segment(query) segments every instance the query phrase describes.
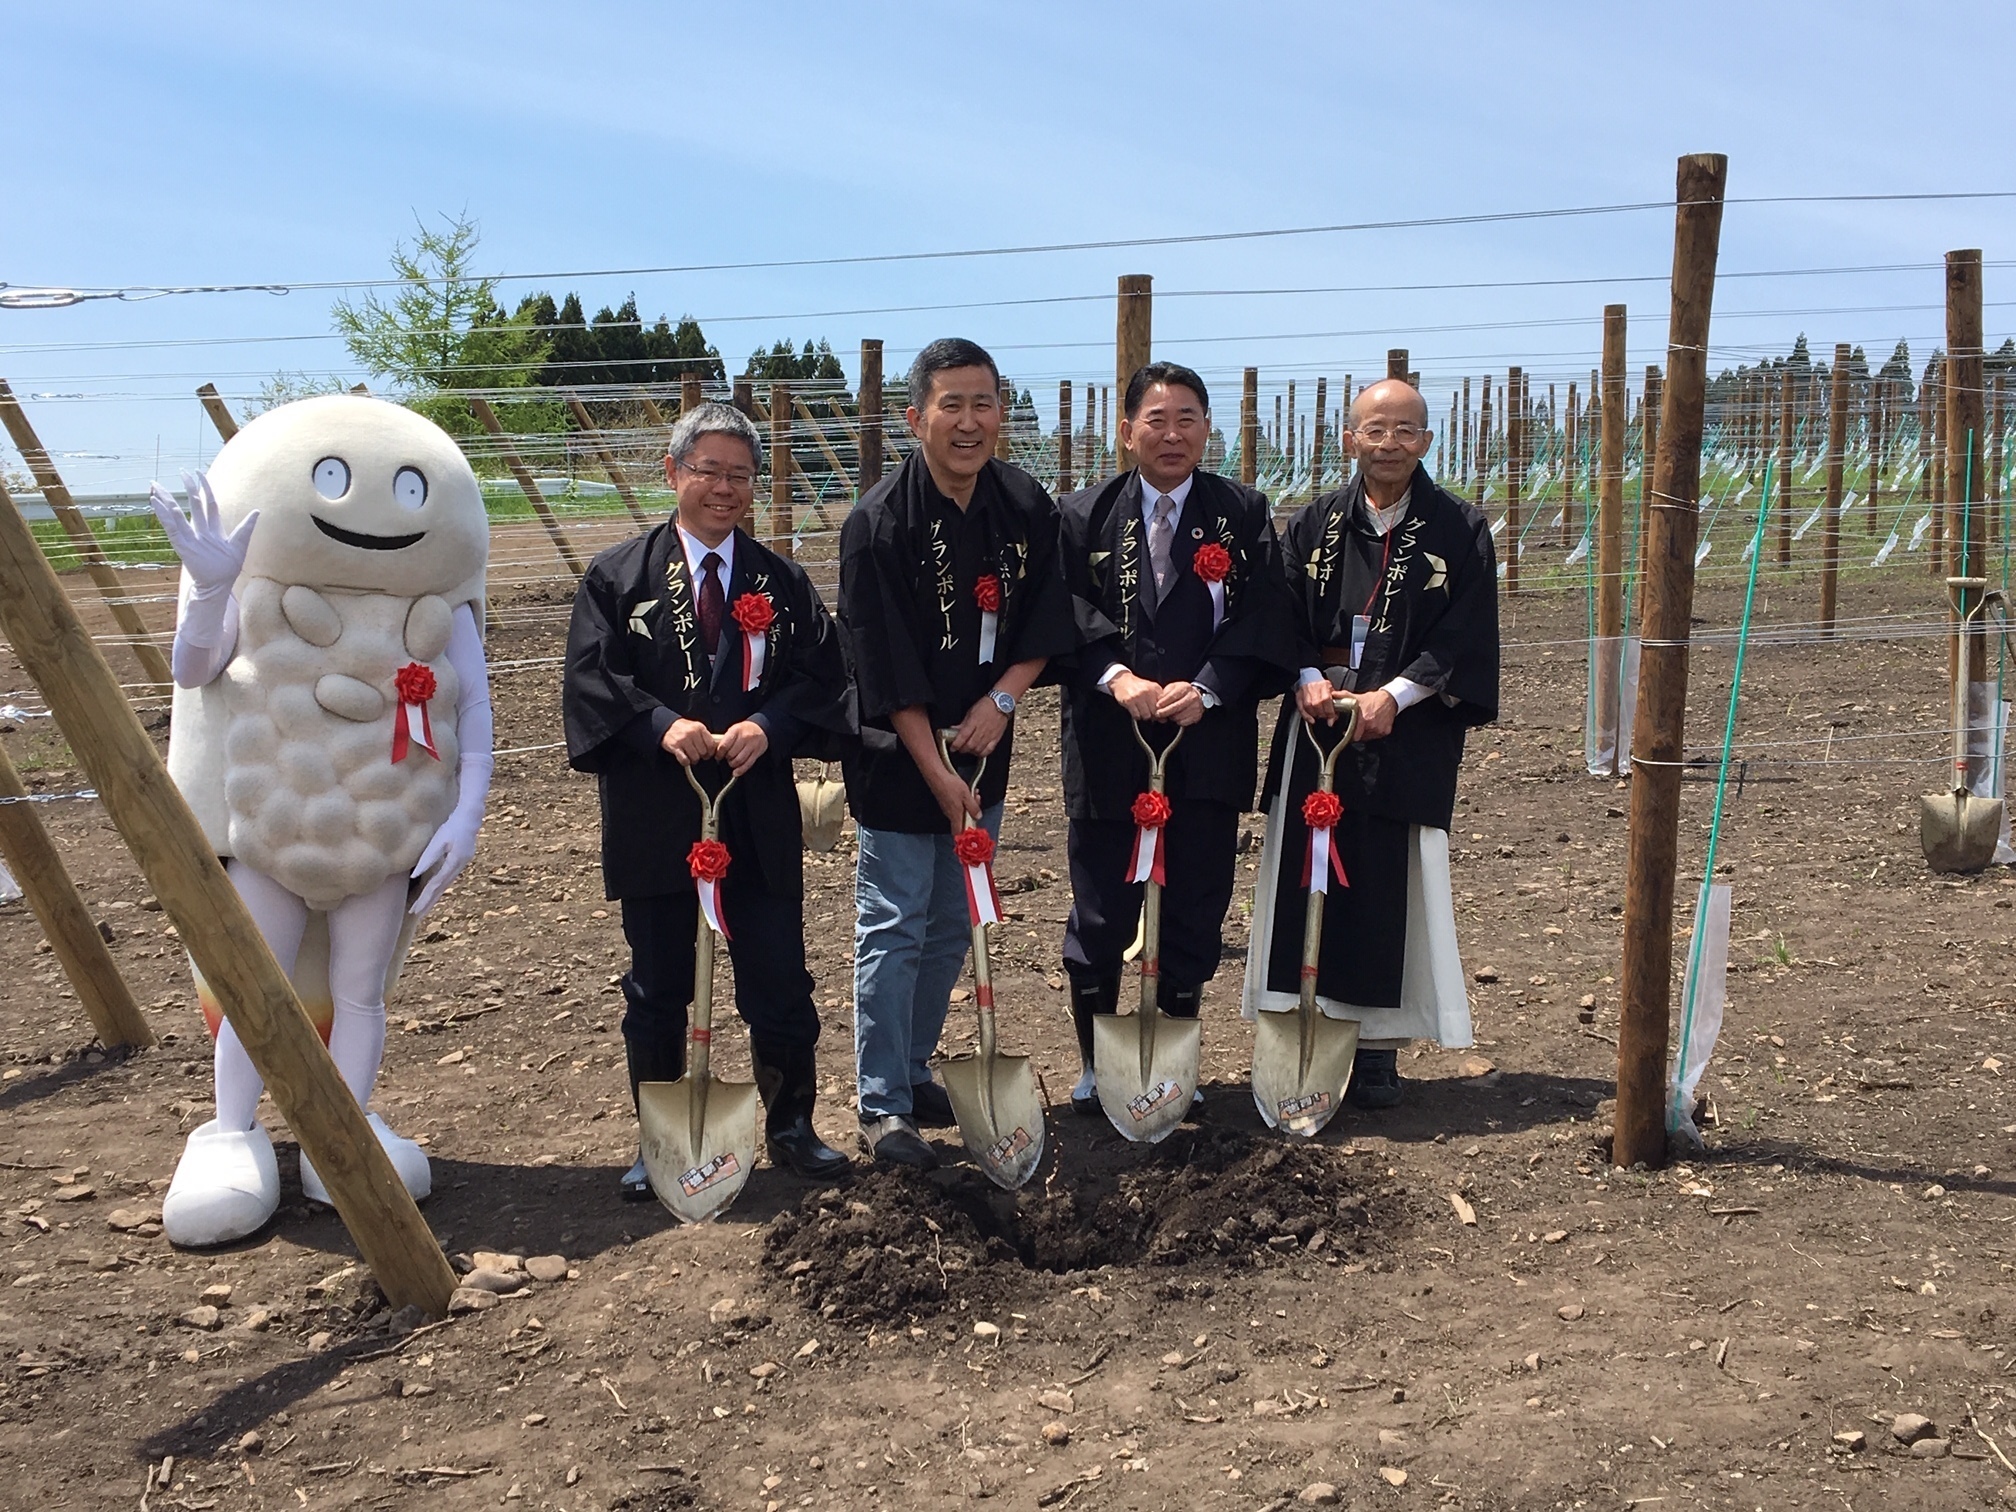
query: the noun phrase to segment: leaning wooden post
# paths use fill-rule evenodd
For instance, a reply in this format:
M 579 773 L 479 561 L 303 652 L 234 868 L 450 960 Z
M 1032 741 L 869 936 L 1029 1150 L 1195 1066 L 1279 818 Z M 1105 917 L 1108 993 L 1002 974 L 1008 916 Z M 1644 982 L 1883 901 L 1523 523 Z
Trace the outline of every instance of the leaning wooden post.
M 1115 392 L 1123 397 L 1133 374 L 1152 359 L 1152 277 L 1144 273 L 1119 276 L 1116 309 Z M 1136 465 L 1132 451 L 1122 446 L 1116 461 L 1116 471 L 1124 472 Z
M 1410 372 L 1410 362 L 1408 350 L 1396 348 L 1388 350 L 1387 359 L 1387 379 L 1407 380 Z
M 1823 546 L 1820 588 L 1820 634 L 1830 638 L 1834 631 L 1837 607 L 1841 507 L 1844 487 L 1845 449 L 1848 409 L 1848 367 L 1853 355 L 1850 343 L 1837 343 L 1831 375 L 1826 469 L 1822 519 Z
M 626 509 L 640 526 L 648 528 L 652 523 L 643 511 L 631 486 L 618 460 L 577 395 L 570 391 L 566 395 L 566 401 L 584 437 L 597 456 Z
M 0 419 L 22 456 L 44 498 L 76 548 L 89 576 L 106 603 L 118 628 L 131 647 L 148 682 L 165 694 L 172 686 L 172 677 L 167 659 L 151 637 L 128 590 L 104 552 L 102 544 L 77 506 L 5 379 L 0 379 Z
M 0 484 L 0 630 L 45 698 L 103 804 L 307 1155 L 311 1158 L 358 1247 L 393 1307 L 416 1305 L 435 1315 L 444 1314 L 457 1278 L 447 1262 L 188 807 L 6 490 Z
M 583 574 L 583 567 L 567 536 L 529 470 L 508 438 L 497 415 L 486 398 L 474 395 L 470 400 L 473 412 L 498 443 L 504 460 L 567 567 L 578 578 Z
M 1327 414 L 1327 377 L 1319 376 L 1317 380 L 1312 443 L 1310 453 L 1310 493 L 1312 497 L 1322 492 Z
M 770 385 L 768 405 L 770 436 L 770 503 L 767 534 L 769 548 L 786 556 L 792 555 L 791 462 L 790 432 L 792 411 L 790 386 L 787 381 L 775 380 Z
M 195 391 L 213 425 L 225 442 L 234 438 L 239 428 L 238 423 L 214 384 L 206 382 Z
M 1515 366 L 1507 372 L 1507 515 L 1505 551 L 1506 576 L 1505 580 L 1508 597 L 1519 594 L 1521 522 L 1524 464 L 1523 454 L 1524 434 L 1523 370 Z
M 1059 382 L 1057 435 L 1058 455 L 1058 494 L 1062 496 L 1075 490 L 1072 449 L 1073 398 L 1071 380 L 1065 379 Z
M 1949 561 L 1954 577 L 1987 576 L 1985 513 L 1978 502 L 1982 492 L 1982 448 L 1985 417 L 1984 390 L 1982 253 L 1977 249 L 1950 251 L 1946 257 L 1946 366 L 1944 388 L 1946 403 L 1946 469 L 1949 496 Z M 1970 649 L 1969 726 L 1973 721 L 1978 689 L 1995 681 L 1982 675 L 1990 664 L 1986 629 L 1975 633 Z M 1978 599 L 1962 588 L 1951 610 L 1955 631 L 1949 642 L 1949 688 L 1958 674 L 1959 632 L 1966 613 Z
M 53 951 L 90 1018 L 99 1040 L 108 1048 L 153 1046 L 157 1038 L 145 1021 L 75 885 L 35 811 L 36 804 L 4 750 L 0 748 L 0 848 Z
M 883 342 L 878 339 L 863 339 L 861 349 L 858 400 L 859 426 L 858 490 L 863 494 L 881 480 L 883 472 Z
M 1633 758 L 1613 1163 L 1661 1166 L 1666 1158 L 1664 1092 L 1669 1043 L 1673 918 L 1679 811 L 1709 330 L 1727 162 L 1722 155 L 1696 155 L 1680 159 L 1668 362 L 1649 527 L 1651 538 L 1643 597 L 1641 680 L 1632 740 Z
M 1258 397 L 1258 368 L 1246 367 L 1243 373 L 1240 419 L 1240 480 L 1246 487 L 1255 487 L 1257 480 L 1257 452 L 1259 436 Z

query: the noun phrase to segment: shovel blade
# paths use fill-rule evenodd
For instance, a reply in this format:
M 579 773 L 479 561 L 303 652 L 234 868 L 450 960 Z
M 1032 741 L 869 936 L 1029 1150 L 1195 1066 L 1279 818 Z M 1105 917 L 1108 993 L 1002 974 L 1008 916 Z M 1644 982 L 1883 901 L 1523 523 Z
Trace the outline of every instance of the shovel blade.
M 642 1154 L 653 1192 L 674 1216 L 686 1224 L 704 1223 L 725 1209 L 742 1189 L 755 1163 L 759 1100 L 755 1086 L 709 1079 L 705 1084 L 688 1077 L 675 1082 L 644 1082 L 638 1088 Z M 697 1139 L 694 1133 L 694 1102 L 704 1094 L 704 1106 Z
M 1094 1062 L 1099 1101 L 1111 1124 L 1125 1137 L 1133 1142 L 1158 1143 L 1176 1130 L 1191 1107 L 1198 1084 L 1201 1043 L 1201 1021 L 1156 1014 L 1151 1021 L 1138 1012 L 1130 1015 L 1098 1015 L 1093 1018 Z M 1153 1044 L 1146 1079 L 1140 1071 L 1143 1025 L 1152 1023 Z
M 1044 1109 L 1029 1056 L 997 1053 L 991 1056 L 969 1055 L 946 1061 L 939 1068 L 965 1146 L 987 1178 L 1005 1190 L 1015 1191 L 1031 1180 L 1042 1160 L 1045 1136 Z
M 1921 845 L 1928 865 L 1936 872 L 1974 872 L 1985 868 L 1993 860 L 1999 839 L 2004 805 L 1999 800 L 1976 797 L 1961 791 L 1921 796 Z
M 1258 1014 L 1251 1081 L 1256 1108 L 1269 1127 L 1313 1139 L 1339 1110 L 1351 1076 L 1359 1037 L 1357 1020 L 1333 1020 L 1318 1012 L 1305 1019 L 1300 1011 L 1264 1011 Z M 1303 1038 L 1306 1032 L 1310 1040 L 1306 1074 Z

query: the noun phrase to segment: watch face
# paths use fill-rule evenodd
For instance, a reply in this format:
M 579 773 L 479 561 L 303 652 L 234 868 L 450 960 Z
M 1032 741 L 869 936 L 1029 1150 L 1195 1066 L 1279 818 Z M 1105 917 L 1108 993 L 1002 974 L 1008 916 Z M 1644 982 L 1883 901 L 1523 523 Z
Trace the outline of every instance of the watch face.
M 1000 691 L 996 691 L 991 695 L 997 707 L 1005 714 L 1012 714 L 1016 707 L 1016 702 L 1012 696 Z

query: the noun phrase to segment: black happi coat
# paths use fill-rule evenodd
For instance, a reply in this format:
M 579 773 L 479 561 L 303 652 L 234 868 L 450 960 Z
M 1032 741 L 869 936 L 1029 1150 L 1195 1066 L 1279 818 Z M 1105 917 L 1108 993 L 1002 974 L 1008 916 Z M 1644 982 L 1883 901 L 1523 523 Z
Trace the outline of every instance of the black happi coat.
M 737 783 L 722 807 L 721 834 L 736 867 L 752 867 L 771 891 L 796 893 L 802 886 L 802 824 L 790 762 L 793 755 L 836 758 L 852 733 L 844 664 L 836 628 L 803 570 L 738 529 L 725 609 L 752 591 L 768 597 L 774 612 L 758 687 L 743 692 L 743 630 L 727 611 L 712 667 L 700 642 L 696 595 L 676 520 L 598 554 L 579 585 L 570 625 L 563 681 L 563 712 L 570 766 L 599 777 L 605 890 L 612 899 L 691 891 L 687 852 L 700 835 L 701 807 L 678 762 L 658 744 L 673 715 L 700 720 L 716 733 L 751 717 L 765 726 L 770 746 Z M 709 762 L 696 771 L 711 792 L 729 775 L 726 763 Z
M 995 458 L 987 461 L 964 512 L 938 490 L 921 455 L 913 452 L 900 468 L 862 497 L 841 527 L 839 618 L 857 697 L 861 741 L 844 766 L 850 806 L 859 824 L 903 833 L 949 833 L 950 825 L 896 733 L 890 716 L 905 707 L 926 706 L 934 730 L 955 726 L 1013 663 L 1065 655 L 1076 645 L 1069 600 L 1057 563 L 1057 507 L 1034 477 Z M 993 658 L 984 664 L 978 658 L 982 613 L 975 599 L 975 583 L 986 573 L 998 576 L 1002 598 Z M 1013 738 L 1013 723 L 987 762 L 979 792 L 984 807 L 1000 803 L 1007 785 Z
M 1448 829 L 1467 729 L 1497 718 L 1499 657 L 1494 540 L 1479 509 L 1438 487 L 1424 467 L 1416 466 L 1406 514 L 1387 539 L 1372 531 L 1362 475 L 1313 501 L 1293 516 L 1283 537 L 1290 582 L 1301 602 L 1301 665 L 1325 668 L 1321 647 L 1348 648 L 1353 616 L 1368 612 L 1372 623 L 1352 688 L 1362 693 L 1403 675 L 1434 693 L 1398 715 L 1389 737 L 1352 746 L 1337 762 L 1335 786 L 1347 809 L 1408 824 Z M 1268 769 L 1266 795 L 1270 801 L 1279 788 L 1284 744 L 1297 741 L 1290 799 L 1295 806 L 1314 785 L 1314 761 L 1297 732 L 1300 720 L 1291 700 L 1283 706 Z
M 1156 682 L 1186 680 L 1211 690 L 1220 702 L 1187 730 L 1167 767 L 1167 789 L 1173 801 L 1200 800 L 1250 809 L 1257 778 L 1257 703 L 1291 685 L 1297 665 L 1296 616 L 1265 494 L 1214 474 L 1197 471 L 1176 522 L 1171 551 L 1172 583 L 1156 605 L 1138 472 L 1131 471 L 1061 500 L 1064 575 L 1072 595 L 1080 645 L 1063 680 L 1062 720 L 1064 785 L 1068 814 L 1077 819 L 1124 820 L 1148 781 L 1149 762 L 1134 738 L 1131 717 L 1097 682 L 1113 662 Z M 1223 623 L 1214 630 L 1210 590 L 1193 569 L 1195 553 L 1207 543 L 1218 543 L 1230 556 Z M 1146 730 L 1159 749 L 1174 726 Z

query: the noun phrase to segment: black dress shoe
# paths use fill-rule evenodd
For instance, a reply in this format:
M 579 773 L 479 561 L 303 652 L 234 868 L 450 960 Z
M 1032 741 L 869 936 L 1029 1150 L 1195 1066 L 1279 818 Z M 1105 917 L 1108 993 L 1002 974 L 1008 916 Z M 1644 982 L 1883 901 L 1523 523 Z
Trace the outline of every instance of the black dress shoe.
M 846 1173 L 853 1163 L 846 1155 L 826 1145 L 816 1133 L 808 1117 L 800 1115 L 782 1127 L 768 1131 L 766 1146 L 771 1163 L 801 1176 L 817 1180 L 831 1179 Z
M 1390 1109 L 1402 1102 L 1402 1084 L 1397 1068 L 1397 1051 L 1392 1049 L 1376 1050 L 1361 1050 L 1356 1053 L 1350 1084 L 1346 1093 L 1346 1101 L 1358 1108 L 1373 1110 Z
M 620 1179 L 619 1188 L 623 1201 L 651 1201 L 653 1196 L 644 1162 L 640 1152 L 634 1164 Z
M 918 1128 L 948 1128 L 956 1126 L 957 1120 L 948 1094 L 944 1088 L 933 1080 L 922 1084 L 913 1084 L 911 1089 L 913 1106 L 911 1122 Z
M 861 1119 L 861 1136 L 865 1146 L 878 1164 L 896 1165 L 921 1170 L 934 1170 L 939 1162 L 936 1150 L 918 1135 L 908 1120 L 894 1116 L 868 1116 Z

